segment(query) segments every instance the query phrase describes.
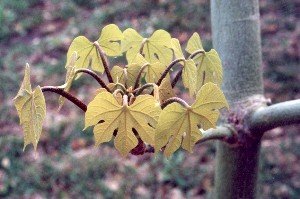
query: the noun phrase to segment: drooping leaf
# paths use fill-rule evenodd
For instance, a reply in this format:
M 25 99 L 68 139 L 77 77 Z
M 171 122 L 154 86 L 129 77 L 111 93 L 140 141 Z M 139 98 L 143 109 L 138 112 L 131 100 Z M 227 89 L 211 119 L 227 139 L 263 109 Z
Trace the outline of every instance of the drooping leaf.
M 172 38 L 172 48 L 174 52 L 176 60 L 177 59 L 185 59 L 184 55 L 183 54 L 179 40 L 175 38 Z
M 141 47 L 142 49 L 142 54 L 148 62 L 152 63 L 156 62 L 160 62 L 164 64 L 164 65 L 168 65 L 171 62 L 173 54 L 171 49 L 170 49 L 172 46 L 171 41 L 171 37 L 169 33 L 163 30 L 158 30 L 153 33 L 151 37 L 147 38 L 148 39 L 144 38 L 140 35 L 134 30 L 130 28 L 126 29 L 123 33 L 125 38 L 122 42 L 122 49 L 123 51 L 127 51 L 126 55 L 127 61 L 132 62 L 140 51 Z
M 69 63 L 70 64 L 65 66 L 66 70 L 67 70 L 65 84 L 61 87 L 63 87 L 64 91 L 68 92 L 70 90 L 71 86 L 76 74 L 76 68 L 75 63 L 77 59 L 77 53 L 78 52 L 74 51 L 71 57 L 71 59 Z M 65 98 L 61 96 L 59 96 L 59 106 L 58 110 L 60 110 L 63 105 L 65 101 Z
M 175 97 L 176 96 L 171 84 L 170 79 L 171 78 L 164 78 L 158 89 L 159 95 L 159 99 L 161 104 L 167 100 L 168 99 L 172 97 Z
M 182 77 L 183 85 L 190 90 L 189 91 L 190 96 L 194 96 L 196 94 L 197 82 L 197 69 L 195 64 L 194 61 L 189 59 L 190 60 L 186 60 L 182 71 Z
M 27 90 L 28 92 L 32 92 L 32 90 L 30 80 L 30 67 L 28 63 L 26 63 L 25 69 L 24 78 L 18 93 L 19 95 L 19 92 L 23 92 L 23 90 Z
M 199 34 L 195 32 L 188 41 L 186 49 L 187 52 L 191 54 L 195 52 L 195 51 L 202 50 L 204 51 L 201 40 Z
M 14 99 L 14 103 L 18 113 L 20 119 L 20 123 L 23 129 L 24 133 L 24 149 L 29 144 L 33 144 L 35 151 L 42 131 L 42 125 L 45 118 L 46 112 L 46 108 L 45 99 L 41 89 L 39 86 L 32 91 L 30 83 L 30 72 L 29 65 L 27 65 L 25 70 L 25 74 L 23 82 L 21 87 L 17 95 Z
M 128 154 L 138 143 L 138 139 L 134 134 L 134 128 L 142 140 L 147 143 L 154 144 L 154 131 L 160 111 L 160 108 L 152 95 L 142 95 L 137 97 L 132 105 L 122 104 L 121 106 L 111 93 L 107 92 L 100 92 L 88 106 L 85 118 L 85 128 L 95 125 L 94 130 L 94 134 L 96 145 L 110 141 L 113 135 L 113 133 L 117 128 L 118 132 L 114 140 L 115 146 L 120 153 L 124 156 Z M 99 121 L 103 121 L 100 124 Z
M 200 89 L 200 87 L 206 83 L 211 82 L 218 84 L 220 86 L 222 83 L 223 76 L 223 72 L 221 62 L 221 60 L 217 52 L 213 49 L 208 52 L 205 52 L 205 54 L 201 54 L 198 56 L 196 56 L 194 60 L 197 66 L 197 88 Z
M 211 83 L 206 83 L 200 90 L 197 95 L 196 100 L 190 107 L 184 107 L 178 103 L 173 103 L 169 105 L 161 111 L 156 129 L 155 140 L 155 149 L 157 153 L 162 147 L 167 146 L 164 150 L 164 154 L 168 157 L 174 153 L 180 146 L 187 151 L 191 152 L 195 144 L 202 136 L 200 131 L 198 128 L 199 124 L 204 131 L 210 128 L 215 128 L 219 115 L 219 109 L 224 107 L 228 107 L 225 97 L 219 87 L 215 84 Z
M 16 98 L 24 96 L 26 94 L 25 91 L 28 91 L 26 92 L 31 93 L 32 91 L 30 80 L 30 67 L 28 63 L 26 63 L 25 69 L 24 76 L 21 86 L 18 92 L 16 97 L 13 99 L 17 99 Z M 22 108 L 22 104 L 18 103 L 20 104 L 15 104 L 16 109 L 18 113 L 20 119 L 20 123 L 22 123 L 21 119 L 23 119 L 20 117 Z
M 80 68 L 87 68 L 91 63 L 91 68 L 96 71 L 103 73 L 104 71 L 103 63 L 101 59 L 100 55 L 94 43 L 89 41 L 86 37 L 82 36 L 77 36 L 72 42 L 68 50 L 67 57 L 67 64 L 68 66 L 74 51 L 78 52 L 78 59 L 76 62 L 76 66 Z M 120 43 L 123 38 L 123 34 L 116 25 L 110 24 L 103 28 L 99 38 L 97 41 L 99 45 L 103 52 L 109 56 L 121 56 L 121 50 Z

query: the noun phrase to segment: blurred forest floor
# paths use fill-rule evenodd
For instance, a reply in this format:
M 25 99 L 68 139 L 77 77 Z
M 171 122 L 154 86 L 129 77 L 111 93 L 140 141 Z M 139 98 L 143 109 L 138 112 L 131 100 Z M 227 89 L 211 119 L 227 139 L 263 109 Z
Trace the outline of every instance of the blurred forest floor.
M 112 142 L 97 148 L 93 146 L 93 137 L 91 129 L 83 133 L 83 113 L 68 101 L 61 111 L 57 113 L 58 97 L 53 94 L 46 93 L 47 111 L 47 120 L 44 125 L 44 131 L 36 154 L 30 146 L 23 153 L 23 136 L 12 100 L 17 92 L 23 76 L 24 66 L 27 61 L 32 67 L 32 85 L 62 85 L 65 77 L 65 55 L 72 39 L 79 35 L 84 35 L 92 40 L 97 39 L 100 30 L 105 24 L 116 23 L 123 30 L 129 27 L 133 27 L 146 36 L 156 29 L 165 29 L 184 44 L 194 31 L 200 33 L 205 49 L 212 49 L 209 6 L 209 0 L 135 0 L 96 0 L 92 1 L 78 0 L 61 1 L 57 0 L 29 0 L 25 1 L 11 0 L 0 0 L 0 159 L 0 197 L 25 198 L 57 197 L 88 198 L 96 197 L 115 198 L 207 198 L 213 187 L 214 159 L 215 151 L 214 142 L 195 147 L 193 155 L 179 150 L 169 161 L 160 156 L 152 155 L 120 157 L 116 150 L 112 148 Z M 277 102 L 300 98 L 300 43 L 300 3 L 295 0 L 260 0 L 264 80 L 266 96 Z M 260 198 L 300 198 L 300 144 L 299 125 L 285 128 L 277 128 L 266 134 L 262 142 L 261 176 L 259 180 Z M 72 85 L 72 92 L 88 103 L 97 85 L 87 77 L 82 77 Z

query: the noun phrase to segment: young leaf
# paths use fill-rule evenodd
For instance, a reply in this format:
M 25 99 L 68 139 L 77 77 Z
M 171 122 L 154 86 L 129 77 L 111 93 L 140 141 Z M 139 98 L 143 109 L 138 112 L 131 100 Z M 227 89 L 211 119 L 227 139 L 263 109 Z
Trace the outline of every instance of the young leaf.
M 219 109 L 224 107 L 228 107 L 225 97 L 222 92 L 216 84 L 210 83 L 206 83 L 200 90 L 197 95 L 196 100 L 190 107 L 183 107 L 178 103 L 173 103 L 169 105 L 164 109 L 162 111 L 159 117 L 155 135 L 155 150 L 158 151 L 165 146 L 164 154 L 168 157 L 174 153 L 180 146 L 187 151 L 191 152 L 195 144 L 201 137 L 201 133 L 197 126 L 200 125 L 202 129 L 206 130 L 210 128 L 215 128 L 219 115 Z
M 65 67 L 67 71 L 66 78 L 64 86 L 63 84 L 64 91 L 68 92 L 70 90 L 71 86 L 76 74 L 76 68 L 75 63 L 77 59 L 77 53 L 78 52 L 74 51 L 71 57 L 71 59 L 68 66 L 67 64 L 66 67 Z M 59 96 L 59 106 L 58 110 L 60 110 L 63 105 L 65 101 L 65 98 L 61 96 Z
M 126 103 L 121 106 L 111 93 L 107 92 L 100 92 L 88 106 L 85 118 L 85 128 L 95 125 L 94 129 L 94 133 L 96 144 L 97 145 L 111 140 L 114 130 L 118 129 L 118 131 L 114 141 L 116 149 L 124 156 L 126 155 L 138 144 L 138 140 L 134 134 L 133 127 L 138 133 L 138 134 L 143 141 L 150 144 L 154 144 L 154 128 L 156 125 L 160 112 L 160 108 L 153 96 L 147 95 L 141 95 L 137 97 L 132 105 L 128 106 L 127 104 L 127 99 L 124 98 Z
M 26 63 L 24 77 L 23 81 L 19 90 L 18 95 L 21 91 L 22 94 L 23 90 L 27 90 L 28 92 L 32 92 L 32 90 L 30 80 L 30 67 L 28 63 Z
M 195 53 L 197 51 L 203 51 L 203 53 L 200 53 L 193 57 L 193 59 L 198 69 L 197 70 L 197 89 L 198 91 L 201 87 L 201 86 L 208 82 L 212 82 L 217 84 L 220 86 L 222 82 L 222 77 L 223 75 L 221 61 L 217 52 L 213 49 L 208 52 L 204 52 L 204 51 L 199 34 L 195 32 L 189 40 L 187 46 L 186 51 L 191 54 Z
M 142 48 L 142 53 L 146 60 L 151 63 L 158 62 L 160 62 L 166 65 L 170 63 L 172 59 L 173 54 L 170 48 L 172 47 L 171 44 L 171 37 L 169 33 L 163 30 L 158 30 L 154 32 L 150 38 L 144 38 L 140 35 L 134 30 L 130 28 L 131 29 L 127 29 L 123 32 L 124 36 L 124 40 L 122 42 L 122 49 L 123 51 L 127 51 L 126 56 L 127 60 L 130 62 L 135 59 L 136 55 L 139 53 L 141 48 Z
M 222 69 L 221 60 L 218 54 L 214 49 L 210 50 L 210 51 L 195 57 L 194 61 L 198 67 L 197 72 L 197 88 L 200 89 L 200 87 L 206 83 L 211 82 L 218 84 L 220 86 L 222 83 L 223 73 Z
M 19 97 L 25 96 L 24 95 L 26 90 L 29 93 L 33 92 L 32 91 L 30 80 L 30 67 L 28 63 L 26 63 L 24 76 L 23 81 L 19 90 L 16 97 L 15 96 L 14 100 L 18 98 Z M 22 108 L 22 104 L 18 103 L 20 104 L 15 104 L 16 108 L 17 111 L 20 119 L 20 123 L 22 123 L 21 116 L 20 118 Z
M 33 144 L 35 150 L 36 150 L 38 142 L 39 141 L 42 129 L 42 125 L 45 118 L 46 112 L 46 107 L 45 100 L 44 96 L 40 87 L 36 87 L 34 91 L 32 91 L 30 83 L 30 72 L 29 65 L 27 65 L 25 70 L 25 74 L 23 82 L 21 87 L 17 95 L 14 99 L 14 103 L 17 110 L 24 133 L 24 146 L 23 151 L 27 145 L 31 143 Z
M 189 91 L 190 96 L 194 96 L 196 94 L 197 82 L 197 69 L 195 64 L 193 60 L 189 59 L 190 60 L 186 60 L 182 71 L 182 77 L 183 85 L 190 90 Z
M 98 41 L 99 44 L 104 52 L 109 56 L 120 56 L 122 55 L 121 48 L 121 42 L 124 38 L 122 31 L 121 31 L 117 25 L 113 24 L 109 24 L 103 28 L 99 38 Z
M 122 52 L 126 52 L 127 50 L 126 58 L 127 56 L 127 61 L 129 56 L 131 58 L 136 56 L 139 51 L 140 48 L 144 38 L 138 33 L 134 29 L 130 28 L 128 28 L 123 32 L 124 38 L 121 43 L 121 46 Z
M 177 59 L 185 59 L 184 55 L 183 54 L 179 40 L 175 38 L 172 38 L 172 48 L 174 52 L 176 60 Z
M 187 52 L 191 54 L 195 52 L 195 51 L 202 50 L 204 51 L 201 40 L 199 34 L 195 32 L 188 41 L 186 49 Z
M 77 36 L 72 42 L 68 50 L 67 57 L 67 66 L 70 63 L 73 52 L 76 51 L 78 54 L 78 59 L 76 62 L 76 66 L 82 68 L 87 68 L 91 61 L 91 68 L 96 71 L 103 73 L 104 69 L 102 61 L 99 53 L 94 43 L 89 41 L 86 37 L 82 36 Z M 123 34 L 116 25 L 112 24 L 105 26 L 102 30 L 100 37 L 97 41 L 99 45 L 103 52 L 110 56 L 121 56 L 121 51 L 120 42 L 123 38 Z
M 136 79 L 139 73 L 139 71 L 141 67 L 137 64 L 133 64 L 135 63 L 127 65 L 125 68 L 123 68 L 118 66 L 114 66 L 111 71 L 111 74 L 114 82 L 118 82 L 124 85 L 126 84 L 128 87 L 133 86 L 134 86 Z
M 132 60 L 132 63 L 135 63 L 142 67 L 142 66 L 146 65 L 146 67 L 144 70 L 143 74 L 145 74 L 145 79 L 147 83 L 156 83 L 159 78 L 160 78 L 166 67 L 165 66 L 165 65 L 157 61 L 153 63 L 151 63 L 144 58 L 141 54 L 137 54 L 134 60 Z
M 165 102 L 166 100 L 172 97 L 175 97 L 176 96 L 171 84 L 170 79 L 171 78 L 164 78 L 158 89 L 160 102 L 161 103 Z

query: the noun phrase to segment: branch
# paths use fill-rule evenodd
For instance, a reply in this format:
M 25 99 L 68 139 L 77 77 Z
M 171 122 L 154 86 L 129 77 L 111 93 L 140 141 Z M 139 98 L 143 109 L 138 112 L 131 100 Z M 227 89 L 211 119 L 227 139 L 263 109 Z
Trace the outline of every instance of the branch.
M 75 104 L 77 106 L 85 112 L 86 112 L 87 108 L 87 106 L 80 100 L 71 94 L 65 91 L 61 88 L 59 88 L 52 86 L 45 86 L 41 88 L 42 92 L 46 92 L 48 91 L 53 92 L 60 95 L 64 97 Z
M 160 78 L 157 82 L 158 83 L 156 83 L 159 87 L 162 81 L 167 75 L 168 73 L 171 69 L 173 67 L 178 63 L 182 61 L 185 61 L 185 59 L 181 58 L 182 59 L 177 59 L 171 62 L 170 64 L 165 70 L 162 74 Z
M 96 41 L 95 40 L 94 45 L 99 53 L 101 60 L 103 64 L 104 69 L 107 76 L 109 82 L 112 83 L 113 83 L 113 79 L 110 73 L 108 64 L 107 59 L 105 54 L 101 48 L 98 42 Z
M 76 70 L 76 73 L 84 73 L 88 74 L 94 78 L 99 84 L 109 92 L 110 92 L 110 90 L 106 85 L 102 79 L 93 71 L 88 69 L 80 69 Z
M 248 122 L 248 127 L 253 136 L 258 136 L 263 135 L 263 133 L 274 128 L 287 125 L 296 124 L 300 124 L 300 100 L 298 99 L 280 103 L 266 107 L 260 108 L 253 112 L 250 116 Z
M 219 126 L 215 129 L 209 129 L 205 131 L 202 134 L 202 138 L 195 144 L 200 144 L 210 140 L 220 140 L 229 143 L 235 143 L 237 140 L 237 134 L 234 130 L 234 129 L 229 126 Z

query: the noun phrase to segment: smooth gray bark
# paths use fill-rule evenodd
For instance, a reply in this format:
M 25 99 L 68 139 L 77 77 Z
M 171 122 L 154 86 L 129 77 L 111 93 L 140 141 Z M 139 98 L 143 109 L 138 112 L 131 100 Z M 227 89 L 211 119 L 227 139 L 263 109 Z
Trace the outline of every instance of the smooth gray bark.
M 258 0 L 211 0 L 211 14 L 213 38 L 213 46 L 218 52 L 221 58 L 223 67 L 224 75 L 223 89 L 230 106 L 232 112 L 238 111 L 241 104 L 247 103 L 253 95 L 263 95 L 263 90 L 261 66 L 261 44 Z M 258 170 L 258 160 L 260 145 L 260 139 L 244 145 L 231 146 L 225 143 L 218 141 L 216 166 L 214 198 L 230 199 L 241 198 L 251 199 L 256 197 L 256 185 Z M 242 134 L 247 132 L 238 132 Z
M 299 124 L 300 122 L 300 99 L 296 100 L 295 100 L 284 102 L 283 102 L 266 107 L 262 107 L 254 111 L 251 115 L 247 122 L 251 133 L 254 136 L 259 136 L 263 134 L 264 132 L 280 126 L 283 126 L 293 124 Z
M 213 45 L 221 57 L 223 68 L 224 77 L 223 86 L 223 90 L 228 100 L 232 103 L 243 99 L 255 94 L 263 94 L 263 89 L 261 67 L 261 44 L 258 0 L 211 0 L 211 16 L 213 39 Z

